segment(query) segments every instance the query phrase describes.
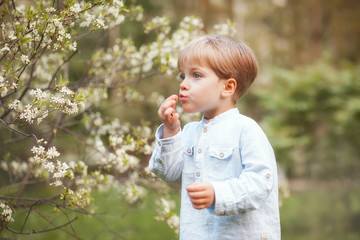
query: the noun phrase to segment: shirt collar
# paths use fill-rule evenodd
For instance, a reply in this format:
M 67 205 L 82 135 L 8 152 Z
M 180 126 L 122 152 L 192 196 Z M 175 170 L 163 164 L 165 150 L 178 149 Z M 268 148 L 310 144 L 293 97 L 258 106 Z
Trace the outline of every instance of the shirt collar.
M 239 110 L 237 108 L 233 108 L 229 110 L 218 115 L 211 119 L 205 119 L 203 115 L 202 119 L 202 121 L 201 119 L 202 124 L 213 125 L 217 123 L 218 122 L 222 121 L 222 120 L 231 118 L 231 117 L 239 114 Z

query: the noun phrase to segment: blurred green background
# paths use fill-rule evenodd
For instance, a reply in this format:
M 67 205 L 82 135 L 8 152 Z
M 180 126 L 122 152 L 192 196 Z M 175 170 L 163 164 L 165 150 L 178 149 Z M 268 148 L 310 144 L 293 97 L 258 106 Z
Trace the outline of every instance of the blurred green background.
M 288 198 L 284 199 L 281 208 L 282 239 L 288 240 L 347 239 L 360 239 L 360 43 L 360 1 L 338 0 L 158 0 L 147 1 L 135 1 L 144 7 L 145 18 L 166 15 L 175 27 L 183 17 L 189 15 L 199 16 L 204 20 L 205 30 L 210 29 L 213 24 L 224 23 L 229 19 L 235 24 L 239 38 L 247 43 L 254 51 L 260 63 L 260 73 L 256 81 L 247 94 L 239 101 L 238 106 L 241 112 L 257 120 L 264 129 L 275 150 L 279 166 L 283 175 L 282 182 L 288 185 L 290 194 Z M 150 191 L 149 196 L 142 202 L 131 205 L 126 203 L 115 190 L 107 192 L 96 192 L 93 197 L 97 207 L 97 218 L 73 214 L 79 218 L 73 225 L 81 239 L 178 239 L 175 233 L 163 222 L 154 221 L 156 213 L 153 199 L 157 197 L 156 193 Z M 157 109 L 151 105 L 129 105 L 125 103 L 116 107 L 115 113 L 122 120 L 137 123 L 141 121 L 150 121 L 153 129 L 160 123 L 157 117 Z M 178 82 L 165 76 L 142 81 L 135 86 L 146 98 L 155 91 L 166 96 L 178 92 Z M 135 22 L 129 22 L 107 32 L 105 45 L 112 45 L 116 36 L 131 36 L 139 46 L 148 40 L 143 33 L 143 27 Z M 88 58 L 99 34 L 95 33 L 78 43 L 80 52 L 74 59 L 70 67 L 70 74 L 75 77 L 83 72 L 84 59 Z M 67 239 L 67 233 L 60 231 L 35 235 L 30 239 Z M 27 189 L 29 196 L 44 194 L 45 187 L 40 189 Z M 174 185 L 172 197 L 179 204 L 178 186 Z M 30 236 L 16 236 L 16 239 L 28 239 Z M 40 219 L 28 219 L 36 224 Z M 63 230 L 71 232 L 69 225 Z M 147 164 L 148 159 L 143 159 L 143 165 Z M 13 224 L 22 223 L 21 218 Z

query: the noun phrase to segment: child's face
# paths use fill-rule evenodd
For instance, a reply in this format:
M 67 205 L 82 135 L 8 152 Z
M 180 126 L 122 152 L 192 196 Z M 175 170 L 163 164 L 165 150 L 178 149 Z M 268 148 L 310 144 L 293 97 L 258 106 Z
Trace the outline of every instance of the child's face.
M 183 111 L 189 113 L 198 112 L 202 112 L 207 119 L 212 118 L 224 111 L 223 109 L 222 100 L 221 94 L 224 88 L 224 81 L 219 78 L 212 69 L 205 64 L 184 63 L 179 69 L 181 82 L 180 87 L 179 99 L 183 106 Z

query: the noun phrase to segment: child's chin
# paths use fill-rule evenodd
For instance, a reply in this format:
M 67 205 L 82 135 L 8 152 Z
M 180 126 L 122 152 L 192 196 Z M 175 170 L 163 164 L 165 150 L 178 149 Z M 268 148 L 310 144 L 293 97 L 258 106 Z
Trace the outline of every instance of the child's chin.
M 183 107 L 183 112 L 186 113 L 195 113 L 196 111 L 192 109 L 184 108 Z

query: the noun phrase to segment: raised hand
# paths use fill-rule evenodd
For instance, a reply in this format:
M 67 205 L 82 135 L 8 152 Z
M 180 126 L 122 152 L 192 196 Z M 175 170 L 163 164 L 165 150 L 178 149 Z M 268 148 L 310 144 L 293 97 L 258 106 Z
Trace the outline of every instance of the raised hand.
M 158 111 L 158 114 L 160 118 L 164 124 L 164 127 L 163 138 L 167 138 L 175 135 L 178 133 L 180 126 L 181 123 L 179 118 L 179 114 L 175 111 L 175 107 L 178 100 L 178 96 L 176 95 L 172 95 L 166 99 L 161 105 Z

